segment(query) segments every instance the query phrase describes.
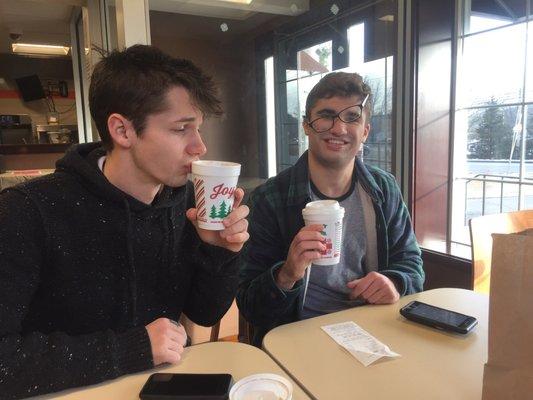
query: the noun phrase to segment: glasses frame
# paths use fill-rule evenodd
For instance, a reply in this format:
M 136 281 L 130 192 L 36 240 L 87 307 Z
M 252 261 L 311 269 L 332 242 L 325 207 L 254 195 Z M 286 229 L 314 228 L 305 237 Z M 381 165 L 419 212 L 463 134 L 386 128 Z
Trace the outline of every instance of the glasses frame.
M 370 95 L 371 94 L 367 94 L 363 100 L 362 103 L 349 106 L 342 110 L 334 116 L 330 117 L 319 117 L 314 119 L 313 121 L 307 122 L 307 124 L 314 132 L 319 133 L 323 133 L 328 131 L 332 129 L 334 125 L 337 118 L 341 121 L 347 124 L 352 124 L 358 122 L 361 117 L 363 113 L 366 104 Z M 359 107 L 361 110 L 361 115 L 356 119 L 352 121 L 344 121 L 340 116 L 341 113 L 348 109 L 353 107 Z M 332 122 L 331 127 L 325 130 L 317 131 L 313 126 L 314 122 L 320 119 L 331 119 Z

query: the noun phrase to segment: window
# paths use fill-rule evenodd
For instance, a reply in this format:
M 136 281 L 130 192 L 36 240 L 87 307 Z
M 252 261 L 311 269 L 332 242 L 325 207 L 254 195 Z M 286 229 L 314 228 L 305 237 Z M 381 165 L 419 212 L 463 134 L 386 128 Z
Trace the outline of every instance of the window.
M 453 166 L 452 227 L 451 242 L 460 245 L 470 245 L 468 226 L 469 219 L 477 216 L 533 208 L 533 81 L 533 26 L 530 20 L 529 2 L 525 0 L 499 1 L 484 1 L 473 0 L 464 2 L 465 16 L 458 42 L 458 57 Z
M 266 116 L 267 140 L 267 165 L 268 177 L 276 176 L 276 147 L 275 124 L 275 114 L 274 91 L 274 64 L 273 57 L 269 57 L 264 61 L 265 77 Z
M 370 86 L 374 96 L 374 104 L 370 136 L 364 147 L 362 156 L 367 163 L 375 165 L 387 171 L 392 171 L 393 125 L 393 96 L 394 56 L 396 52 L 396 27 L 397 1 L 376 1 L 359 9 L 341 10 L 338 16 L 329 18 L 325 16 L 321 22 L 314 24 L 312 29 L 306 29 L 283 36 L 277 43 L 276 74 L 277 79 L 276 86 L 279 103 L 276 132 L 278 155 L 278 172 L 293 165 L 308 148 L 308 141 L 302 126 L 306 100 L 310 91 L 323 76 L 333 71 L 358 72 Z
M 372 89 L 373 96 L 373 115 L 371 125 L 371 133 L 364 149 L 363 155 L 365 162 L 379 167 L 388 171 L 392 170 L 391 160 L 392 126 L 392 97 L 393 69 L 394 56 L 385 57 L 367 62 L 365 62 L 364 45 L 365 41 L 364 32 L 365 32 L 364 23 L 360 23 L 352 26 L 348 29 L 349 57 L 349 70 L 355 71 L 362 75 Z

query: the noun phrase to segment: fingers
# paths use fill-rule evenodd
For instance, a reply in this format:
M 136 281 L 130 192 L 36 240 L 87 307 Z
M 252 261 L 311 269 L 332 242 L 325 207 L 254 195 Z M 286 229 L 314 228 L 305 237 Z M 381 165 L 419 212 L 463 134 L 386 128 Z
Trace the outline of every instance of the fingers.
M 168 345 L 168 350 L 177 352 L 180 354 L 184 351 L 184 347 L 183 344 L 176 341 L 171 341 Z
M 302 228 L 299 232 L 299 233 L 307 231 L 318 231 L 318 232 L 322 231 L 323 227 L 323 225 L 321 224 L 310 224 L 312 225 L 307 225 Z
M 222 238 L 226 238 L 233 235 L 243 232 L 246 232 L 248 228 L 248 221 L 245 219 L 241 219 L 229 226 L 225 229 L 221 231 L 220 230 L 220 235 Z
M 225 228 L 226 227 L 227 228 L 232 226 L 238 222 L 245 219 L 248 215 L 249 214 L 249 210 L 248 206 L 244 205 L 240 206 L 235 206 L 232 212 L 222 221 Z
M 356 279 L 351 281 L 350 281 L 347 283 L 347 287 L 351 289 L 355 288 L 357 285 L 361 280 L 362 279 Z
M 240 244 L 244 244 L 250 237 L 248 231 L 247 233 L 249 222 L 245 219 L 249 213 L 249 208 L 244 205 L 233 210 L 227 218 L 222 222 L 226 228 L 219 233 L 221 238 L 225 239 L 228 243 L 237 245 Z
M 228 236 L 225 238 L 227 242 L 237 244 L 246 242 L 249 238 L 250 237 L 249 233 L 245 231 L 246 232 L 242 232 L 232 235 Z
M 383 287 L 382 282 L 377 279 L 372 279 L 366 289 L 357 296 L 353 297 L 355 298 L 360 297 L 368 302 L 370 302 L 370 298 Z M 356 293 L 352 293 L 353 295 Z
M 289 253 L 284 267 L 286 275 L 295 280 L 299 279 L 304 275 L 305 271 L 313 261 L 322 258 L 322 252 L 326 251 L 326 247 L 323 241 L 323 236 L 317 231 L 312 228 L 309 230 L 301 230 L 294 238 L 289 249 Z
M 171 342 L 173 343 L 169 344 L 166 350 L 166 358 L 165 362 L 169 363 L 174 364 L 178 363 L 181 360 L 183 351 L 184 351 L 184 347 L 176 342 Z
M 375 272 L 371 272 L 364 277 L 347 283 L 347 287 L 352 290 L 349 296 L 352 299 L 361 298 L 371 304 L 388 304 L 396 302 L 400 296 L 393 282 L 389 278 L 382 274 Z
M 249 208 L 245 205 L 240 205 L 244 195 L 244 191 L 238 187 L 235 192 L 234 207 L 233 211 L 222 221 L 225 229 L 219 232 L 220 237 L 233 245 L 231 249 L 239 250 L 242 246 L 249 238 L 250 236 L 248 232 L 248 222 L 246 218 L 249 214 Z
M 187 336 L 186 332 L 182 329 L 183 330 L 172 330 L 169 334 L 169 339 L 173 342 L 180 344 L 182 346 L 184 346 L 187 340 Z
M 388 296 L 387 292 L 385 288 L 383 288 L 377 291 L 367 299 L 368 303 L 373 304 L 383 304 L 385 300 Z
M 300 243 L 308 241 L 314 241 L 320 243 L 324 241 L 324 237 L 317 231 L 313 230 L 310 230 L 306 231 L 301 231 L 294 237 L 293 242 L 294 245 L 298 245 Z
M 307 252 L 311 251 L 315 251 L 319 253 L 319 257 L 321 252 L 326 250 L 326 246 L 321 242 L 317 240 L 303 240 L 305 241 L 301 241 L 294 246 L 294 255 L 298 257 L 303 255 Z
M 145 326 L 150 340 L 154 366 L 164 363 L 175 363 L 179 362 L 181 358 L 181 354 L 184 350 L 184 346 L 187 336 L 184 327 L 173 321 L 167 318 L 160 318 Z
M 237 209 L 239 206 L 244 196 L 244 190 L 240 188 L 237 188 L 234 193 L 234 206 L 233 204 L 234 209 Z
M 371 274 L 367 274 L 364 278 L 358 280 L 358 282 L 352 285 L 353 289 L 349 297 L 353 299 L 357 298 L 369 287 L 373 280 Z
M 196 224 L 197 210 L 196 208 L 191 208 L 186 211 L 186 217 L 194 224 Z

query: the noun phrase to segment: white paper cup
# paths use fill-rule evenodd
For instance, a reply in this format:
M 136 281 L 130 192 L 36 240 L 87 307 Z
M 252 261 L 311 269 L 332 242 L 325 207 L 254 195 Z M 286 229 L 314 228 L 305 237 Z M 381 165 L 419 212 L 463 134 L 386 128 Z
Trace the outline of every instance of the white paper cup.
M 232 400 L 292 400 L 293 387 L 290 381 L 283 377 L 275 374 L 267 373 L 263 374 L 259 374 L 251 375 L 240 380 L 235 383 L 230 390 L 229 399 Z
M 240 173 L 241 165 L 237 163 L 218 161 L 201 160 L 192 162 L 192 178 L 194 186 L 196 206 L 197 210 L 197 220 L 200 228 L 208 230 L 223 230 L 224 228 L 222 221 L 232 211 L 234 202 L 234 194 Z
M 326 249 L 322 254 L 322 258 L 312 261 L 316 265 L 331 265 L 338 264 L 340 259 L 342 240 L 342 223 L 345 211 L 336 200 L 321 200 L 308 203 L 302 211 L 303 218 L 306 226 L 316 224 L 324 225 L 321 233 L 325 238 Z

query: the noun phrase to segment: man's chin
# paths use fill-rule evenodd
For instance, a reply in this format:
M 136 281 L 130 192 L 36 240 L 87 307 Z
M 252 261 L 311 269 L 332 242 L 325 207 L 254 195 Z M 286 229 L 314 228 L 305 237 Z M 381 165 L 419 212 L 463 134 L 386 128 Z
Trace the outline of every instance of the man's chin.
M 186 185 L 186 184 L 188 180 L 187 176 L 183 177 L 178 177 L 175 179 L 169 180 L 169 181 L 164 183 L 165 185 L 173 188 L 177 188 Z
M 314 157 L 318 163 L 327 168 L 338 169 L 342 169 L 346 167 L 352 163 L 355 158 L 355 155 L 343 154 L 337 154 L 333 155 L 325 154 L 319 154 Z

